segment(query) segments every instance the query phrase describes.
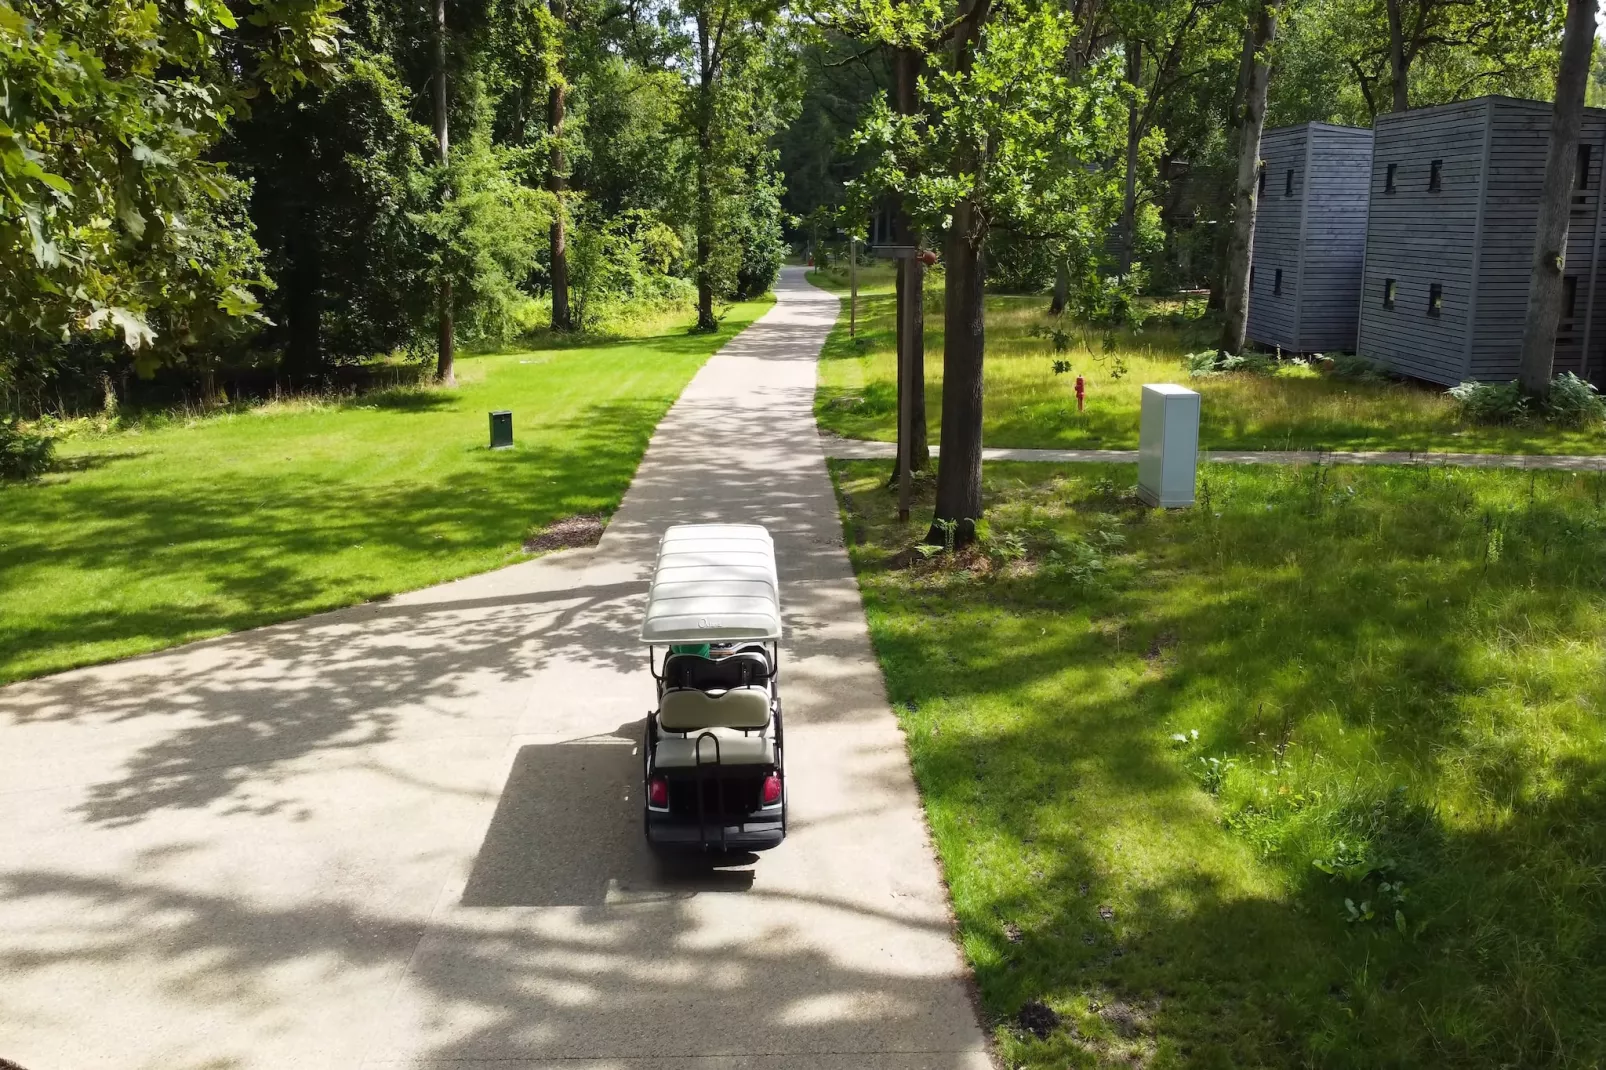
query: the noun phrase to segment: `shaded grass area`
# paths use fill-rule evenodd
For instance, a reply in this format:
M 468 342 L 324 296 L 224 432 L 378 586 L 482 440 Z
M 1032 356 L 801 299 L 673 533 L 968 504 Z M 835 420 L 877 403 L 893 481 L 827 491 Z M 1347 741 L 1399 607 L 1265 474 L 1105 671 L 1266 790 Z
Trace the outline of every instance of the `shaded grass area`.
M 1347 381 L 1291 364 L 1275 375 L 1240 372 L 1189 379 L 1182 357 L 1213 345 L 1217 330 L 1211 321 L 1172 317 L 1181 323 L 1110 336 L 1066 323 L 1071 349 L 1060 355 L 1043 331 L 1054 321 L 1046 315 L 1047 297 L 988 295 L 984 441 L 991 446 L 1037 448 L 1136 448 L 1141 387 L 1144 382 L 1180 382 L 1202 393 L 1201 447 L 1223 449 L 1314 449 L 1606 454 L 1606 428 L 1570 429 L 1539 426 L 1481 427 L 1461 421 L 1453 402 L 1440 389 L 1419 383 Z M 822 428 L 848 438 L 895 440 L 895 311 L 890 272 L 880 266 L 862 271 L 857 340 L 848 338 L 845 308 L 823 351 L 815 409 Z M 939 429 L 943 342 L 940 287 L 927 290 L 926 342 L 930 433 L 935 442 Z M 1086 381 L 1086 411 L 1077 412 L 1073 382 L 1079 373 Z M 840 290 L 839 271 L 812 273 L 815 283 Z M 1072 372 L 1055 375 L 1054 360 L 1069 360 Z
M 347 605 L 475 573 L 523 559 L 526 534 L 563 516 L 610 513 L 621 499 L 658 421 L 706 357 L 769 306 L 756 302 L 733 307 L 717 334 L 691 335 L 680 328 L 641 338 L 461 358 L 457 390 L 403 389 L 342 400 L 304 400 L 235 411 L 192 421 L 156 420 L 119 433 L 68 437 L 60 445 L 60 470 L 37 484 L 0 486 L 0 683 Z M 516 447 L 489 451 L 487 411 L 513 410 Z
M 965 949 L 1009 1067 L 1600 1067 L 1606 1054 L 1606 761 L 1606 487 L 1598 476 L 1500 471 L 1206 466 L 1197 509 L 1166 513 L 1135 504 L 1132 466 L 988 465 L 988 544 L 956 563 L 909 553 L 926 522 L 898 526 L 882 463 L 832 462 L 871 628 L 950 885 Z

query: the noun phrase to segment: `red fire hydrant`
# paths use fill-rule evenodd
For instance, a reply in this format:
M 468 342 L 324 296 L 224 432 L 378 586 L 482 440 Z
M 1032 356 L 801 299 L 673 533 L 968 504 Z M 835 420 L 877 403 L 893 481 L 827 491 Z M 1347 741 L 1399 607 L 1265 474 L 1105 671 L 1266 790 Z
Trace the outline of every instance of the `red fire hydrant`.
M 1083 375 L 1077 375 L 1075 382 L 1075 393 L 1077 401 L 1078 413 L 1082 412 L 1084 407 L 1085 387 L 1085 381 Z

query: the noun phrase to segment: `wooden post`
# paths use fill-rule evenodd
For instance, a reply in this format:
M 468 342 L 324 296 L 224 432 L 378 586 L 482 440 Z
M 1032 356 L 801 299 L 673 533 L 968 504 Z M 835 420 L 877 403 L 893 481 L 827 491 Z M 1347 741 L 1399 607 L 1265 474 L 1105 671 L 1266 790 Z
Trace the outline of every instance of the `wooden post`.
M 856 253 L 857 241 L 856 236 L 850 236 L 850 338 L 856 338 L 857 273 L 857 260 Z

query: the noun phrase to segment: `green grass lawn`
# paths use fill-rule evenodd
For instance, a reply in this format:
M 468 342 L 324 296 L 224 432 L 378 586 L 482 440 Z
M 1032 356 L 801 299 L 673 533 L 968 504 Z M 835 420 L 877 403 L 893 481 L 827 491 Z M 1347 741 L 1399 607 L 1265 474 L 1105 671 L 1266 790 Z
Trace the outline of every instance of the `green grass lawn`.
M 458 359 L 459 388 L 399 390 L 344 401 L 294 402 L 109 434 L 69 436 L 60 446 L 61 470 L 34 485 L 0 485 L 0 683 L 334 608 L 491 569 L 524 558 L 523 541 L 532 528 L 575 513 L 610 513 L 625 492 L 657 422 L 707 356 L 768 307 L 768 301 L 733 306 L 716 335 L 688 335 L 682 322 L 663 322 L 640 337 Z M 488 451 L 488 410 L 504 408 L 514 411 L 516 448 Z
M 1400 468 L 1205 467 L 1198 508 L 1164 513 L 1134 504 L 1132 466 L 988 465 L 989 549 L 947 564 L 907 552 L 924 525 L 897 526 L 882 463 L 833 461 L 854 565 L 952 894 L 964 947 L 1008 1067 L 1601 1067 L 1606 1059 L 1606 541 L 1606 485 L 1598 475 Z M 1017 1024 L 1027 1003 L 1040 1000 L 1061 1017 L 1041 1040 Z
M 1444 391 L 1418 383 L 1354 383 L 1291 365 L 1273 376 L 1241 372 L 1189 380 L 1182 357 L 1213 345 L 1216 329 L 1211 321 L 1118 333 L 1108 351 L 1101 333 L 1072 331 L 1071 373 L 1055 375 L 1052 339 L 1033 333 L 1049 325 L 1046 298 L 993 295 L 988 296 L 984 441 L 991 446 L 1050 448 L 1136 448 L 1141 384 L 1178 381 L 1202 392 L 1201 446 L 1220 449 L 1321 449 L 1606 454 L 1606 428 L 1571 430 L 1539 426 L 1481 427 L 1463 423 Z M 858 339 L 848 338 L 846 305 L 821 361 L 816 410 L 822 428 L 844 436 L 889 441 L 895 438 L 894 304 L 888 267 L 862 268 Z M 942 353 L 941 293 L 935 286 L 928 290 L 926 345 L 930 434 L 936 442 L 941 409 Z M 846 272 L 834 269 L 809 276 L 819 285 L 842 290 Z M 1073 379 L 1080 373 L 1086 380 L 1086 411 L 1076 411 Z

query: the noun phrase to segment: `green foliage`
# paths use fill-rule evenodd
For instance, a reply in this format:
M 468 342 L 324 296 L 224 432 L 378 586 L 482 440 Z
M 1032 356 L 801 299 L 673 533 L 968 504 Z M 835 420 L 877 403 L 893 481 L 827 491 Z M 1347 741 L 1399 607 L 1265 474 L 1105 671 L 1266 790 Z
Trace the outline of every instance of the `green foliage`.
M 593 209 L 577 218 L 568 255 L 577 324 L 587 329 L 600 324 L 608 308 L 629 306 L 639 311 L 690 307 L 695 300 L 695 290 L 686 278 L 669 274 L 670 266 L 683 260 L 684 250 L 678 233 L 646 210 L 636 209 L 608 218 Z
M 1555 378 L 1543 403 L 1544 418 L 1549 422 L 1564 427 L 1599 427 L 1606 418 L 1606 400 L 1602 399 L 1596 387 L 1569 371 Z
M 960 200 L 974 201 L 993 226 L 1010 227 L 1045 235 L 1056 255 L 1091 261 L 1120 212 L 1121 170 L 1088 164 L 1114 158 L 1123 146 L 1124 105 L 1116 56 L 1107 54 L 1073 74 L 1062 62 L 1079 28 L 1065 8 L 1016 0 L 995 4 L 972 69 L 965 73 L 939 67 L 922 83 L 924 116 L 901 116 L 880 99 L 871 106 L 855 142 L 872 161 L 858 188 L 866 204 L 885 189 L 899 193 L 930 229 L 937 230 Z M 935 33 L 935 26 L 910 26 L 919 15 L 947 17 L 910 3 L 895 11 L 875 8 L 870 23 L 882 25 L 888 40 L 914 33 Z M 988 146 L 984 156 L 973 155 L 982 142 Z
M 0 0 L 0 65 L 6 70 L 6 92 L 0 96 L 0 291 L 6 294 L 0 325 L 8 346 L 82 334 L 121 339 L 150 368 L 187 339 L 164 338 L 163 351 L 155 349 L 159 324 L 171 331 L 200 331 L 206 318 L 248 316 L 256 311 L 254 253 L 246 237 L 226 237 L 240 192 L 208 152 L 260 82 L 278 94 L 329 75 L 338 52 L 336 0 L 255 0 L 243 27 L 223 0 L 178 2 Z
M 26 428 L 13 418 L 0 417 L 0 482 L 30 480 L 38 477 L 48 470 L 54 458 L 55 444 L 53 438 L 46 434 Z
M 1183 359 L 1189 377 L 1203 378 L 1230 372 L 1246 372 L 1263 375 L 1275 374 L 1279 364 L 1274 356 L 1260 351 L 1249 350 L 1238 354 L 1229 354 L 1219 350 L 1206 350 L 1188 354 Z
M 1468 381 L 1451 388 L 1446 393 L 1455 400 L 1463 417 L 1471 422 L 1481 424 L 1512 424 L 1522 421 L 1529 413 L 1529 400 L 1515 381 L 1504 383 L 1472 382 Z
M 419 230 L 431 239 L 430 275 L 444 271 L 452 280 L 457 325 L 465 339 L 505 340 L 518 332 L 517 310 L 527 298 L 521 288 L 536 267 L 536 251 L 549 226 L 551 197 L 520 182 L 521 153 L 491 145 L 485 131 L 477 131 L 453 153 L 448 167 L 435 173 L 435 182 L 444 182 L 450 197 L 430 199 L 439 206 L 419 218 Z
M 1365 357 L 1354 354 L 1340 353 L 1329 360 L 1328 374 L 1336 379 L 1361 383 L 1387 383 L 1391 377 L 1383 366 Z
M 1410 66 L 1409 106 L 1424 107 L 1489 93 L 1547 100 L 1554 90 L 1563 5 L 1552 3 L 1509 4 L 1500 0 L 1398 0 Z M 1283 125 L 1316 119 L 1365 126 L 1378 114 L 1393 110 L 1389 72 L 1390 39 L 1386 0 L 1316 0 L 1299 5 L 1279 49 L 1279 73 L 1272 85 L 1269 125 Z

